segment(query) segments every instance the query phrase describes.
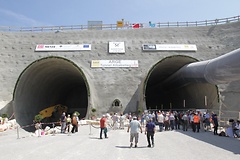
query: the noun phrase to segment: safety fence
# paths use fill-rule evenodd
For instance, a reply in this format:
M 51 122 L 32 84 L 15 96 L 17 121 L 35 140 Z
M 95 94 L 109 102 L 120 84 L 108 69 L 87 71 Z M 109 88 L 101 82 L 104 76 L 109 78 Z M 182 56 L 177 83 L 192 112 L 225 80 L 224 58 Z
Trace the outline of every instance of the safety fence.
M 30 27 L 26 27 L 6 26 L 0 26 L 0 31 L 7 32 L 56 32 L 74 30 L 109 30 L 126 29 L 147 28 L 156 28 L 177 27 L 190 27 L 205 26 L 209 26 L 223 24 L 240 21 L 240 16 L 233 16 L 235 17 L 224 18 L 211 20 L 197 21 L 187 22 L 189 21 L 183 22 L 160 22 L 154 23 L 150 22 L 146 23 L 132 23 L 123 21 L 121 26 L 120 27 L 117 23 L 115 24 L 108 24 L 88 25 L 80 25 L 60 26 L 46 26 Z
M 47 132 L 51 130 L 52 130 L 51 133 L 53 135 L 57 134 L 56 133 L 56 130 L 60 130 L 59 131 L 62 129 L 55 127 L 60 125 L 60 122 L 50 122 L 48 123 L 35 123 L 27 125 L 22 126 L 18 125 L 17 126 L 17 139 L 21 138 L 20 137 L 20 129 L 24 129 L 32 127 L 35 127 L 37 135 L 39 138 L 42 134 L 43 135 Z M 49 126 L 44 129 L 42 127 L 43 125 L 46 125 Z M 52 127 L 49 127 L 50 126 Z M 44 131 L 44 134 L 43 133 Z
M 55 135 L 61 131 L 61 123 L 59 122 L 51 122 L 47 123 L 38 123 L 26 125 L 23 126 L 17 125 L 16 130 L 17 128 L 17 139 L 20 139 L 20 129 L 25 129 L 31 127 L 35 127 L 36 130 L 35 133 L 38 137 L 40 137 L 48 132 L 50 132 L 47 134 Z M 92 128 L 96 129 L 100 129 L 99 124 L 98 124 L 94 121 L 95 122 L 91 122 L 91 120 L 87 120 L 86 125 L 89 125 L 89 135 L 93 134 L 92 133 Z M 113 126 L 110 122 L 107 127 L 107 130 L 110 131 L 113 127 Z M 67 133 L 67 135 L 70 135 L 70 131 L 69 131 L 65 133 Z M 42 126 L 45 125 L 47 126 L 43 129 Z M 83 125 L 81 123 L 77 125 Z M 48 131 L 52 130 L 51 131 L 51 132 Z M 60 131 L 57 131 L 58 130 Z

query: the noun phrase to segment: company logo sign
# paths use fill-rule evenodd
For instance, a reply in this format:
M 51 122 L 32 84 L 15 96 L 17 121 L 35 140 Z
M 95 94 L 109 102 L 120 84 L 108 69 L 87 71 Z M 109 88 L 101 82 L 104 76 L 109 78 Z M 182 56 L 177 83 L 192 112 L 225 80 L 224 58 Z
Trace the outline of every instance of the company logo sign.
M 91 44 L 86 44 L 70 45 L 57 45 L 51 44 L 47 45 L 39 44 L 41 45 L 37 45 L 35 49 L 35 51 L 78 51 L 87 50 L 91 50 Z
M 156 45 L 154 44 L 155 45 L 149 44 L 145 44 L 142 46 L 144 51 L 147 50 L 145 51 L 149 51 L 156 50 Z
M 109 42 L 109 53 L 125 53 L 125 46 L 124 42 Z

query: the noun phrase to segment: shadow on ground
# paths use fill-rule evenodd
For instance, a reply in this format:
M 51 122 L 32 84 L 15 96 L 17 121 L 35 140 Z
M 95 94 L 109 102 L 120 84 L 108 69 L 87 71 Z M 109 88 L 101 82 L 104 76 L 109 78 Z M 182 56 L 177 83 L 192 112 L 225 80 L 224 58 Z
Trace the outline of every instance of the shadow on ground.
M 114 146 L 117 148 L 122 148 L 122 149 L 126 148 L 131 149 L 129 146 Z M 137 147 L 136 148 L 148 148 L 149 147 L 144 146 L 139 146 Z M 131 147 L 134 149 L 135 147 Z
M 236 138 L 225 137 L 217 135 L 215 135 L 211 132 L 210 131 L 204 132 L 205 131 L 195 132 L 195 133 L 190 130 L 185 132 L 181 130 L 175 130 L 178 132 L 191 137 L 207 143 L 211 144 L 215 146 L 231 152 L 235 154 L 239 154 L 240 156 L 240 140 Z

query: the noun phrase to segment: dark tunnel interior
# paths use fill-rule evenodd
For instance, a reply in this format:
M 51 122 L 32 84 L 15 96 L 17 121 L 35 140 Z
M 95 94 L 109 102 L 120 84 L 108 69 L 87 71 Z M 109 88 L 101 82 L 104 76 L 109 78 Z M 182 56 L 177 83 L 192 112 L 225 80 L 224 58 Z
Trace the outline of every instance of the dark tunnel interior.
M 174 56 L 168 57 L 160 61 L 154 66 L 148 76 L 148 78 L 145 84 L 146 88 L 145 89 L 145 97 L 146 105 L 147 109 L 168 110 L 177 110 L 200 109 L 210 109 L 218 105 L 218 90 L 216 86 L 212 84 L 206 83 L 199 83 L 195 82 L 185 85 L 177 87 L 175 86 L 167 86 L 163 83 L 166 79 L 177 71 L 182 67 L 187 64 L 192 63 L 198 61 L 191 57 L 179 55 Z
M 56 57 L 49 57 L 34 62 L 25 69 L 20 76 L 16 85 L 14 93 L 14 107 L 15 117 L 21 127 L 22 126 L 32 124 L 34 118 L 40 111 L 52 106 L 58 105 L 62 105 L 67 107 L 67 114 L 71 114 L 76 111 L 80 113 L 79 119 L 86 116 L 88 103 L 88 88 L 85 81 L 85 77 L 79 68 L 73 63 L 69 61 L 62 58 Z M 43 122 L 54 122 L 58 121 L 60 117 L 60 113 L 55 113 L 50 117 L 46 117 Z

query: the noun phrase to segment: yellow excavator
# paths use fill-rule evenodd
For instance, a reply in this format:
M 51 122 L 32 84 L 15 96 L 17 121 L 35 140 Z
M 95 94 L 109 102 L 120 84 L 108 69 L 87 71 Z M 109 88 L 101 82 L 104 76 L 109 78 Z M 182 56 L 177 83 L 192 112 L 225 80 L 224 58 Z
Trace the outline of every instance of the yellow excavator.
M 59 104 L 57 105 L 55 105 L 44 109 L 39 112 L 39 113 L 42 117 L 42 118 L 51 122 L 55 121 L 59 121 L 60 118 L 63 112 L 65 112 L 66 113 L 68 109 L 67 106 L 66 106 Z

